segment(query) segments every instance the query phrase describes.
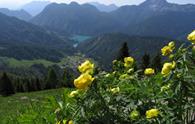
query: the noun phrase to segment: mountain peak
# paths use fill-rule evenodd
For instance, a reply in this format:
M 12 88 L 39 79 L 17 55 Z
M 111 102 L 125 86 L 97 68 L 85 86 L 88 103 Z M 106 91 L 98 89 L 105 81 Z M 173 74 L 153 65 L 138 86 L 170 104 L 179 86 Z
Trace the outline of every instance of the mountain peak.
M 141 6 L 150 8 L 155 10 L 163 7 L 167 5 L 168 4 L 170 4 L 166 1 L 168 0 L 146 0 L 146 1 L 139 5 L 141 5 Z

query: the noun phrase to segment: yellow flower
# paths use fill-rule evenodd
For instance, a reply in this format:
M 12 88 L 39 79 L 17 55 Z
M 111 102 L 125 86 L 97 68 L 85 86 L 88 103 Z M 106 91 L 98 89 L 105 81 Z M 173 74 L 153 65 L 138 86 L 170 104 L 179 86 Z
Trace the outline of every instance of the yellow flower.
M 73 98 L 74 97 L 77 95 L 78 95 L 79 91 L 77 89 L 76 91 L 72 91 L 69 95 L 69 97 Z
M 79 76 L 81 77 L 78 77 L 78 78 L 74 80 L 74 84 L 76 88 L 81 89 L 86 89 L 90 84 L 91 86 L 92 81 L 93 83 L 94 78 L 92 78 L 92 76 L 90 74 L 86 73 L 83 74 Z
M 173 51 L 175 48 L 175 43 L 176 42 L 172 41 L 171 42 L 170 41 L 168 45 Z
M 195 30 L 193 30 L 192 33 L 189 34 L 187 38 L 188 40 L 195 44 Z
M 136 110 L 135 110 L 131 112 L 130 115 L 130 119 L 132 120 L 136 120 L 140 115 L 140 113 Z
M 147 75 L 153 75 L 155 72 L 155 70 L 151 68 L 147 68 L 146 70 L 145 68 L 144 74 Z
M 72 120 L 71 120 L 67 122 L 69 123 L 67 124 L 74 124 Z
M 134 58 L 130 57 L 125 57 L 124 60 L 125 64 L 124 62 L 124 66 L 128 68 L 128 67 L 132 67 L 132 66 L 134 62 Z
M 116 88 L 112 88 L 110 91 L 114 94 L 120 92 L 120 88 L 118 87 Z
M 93 64 L 88 60 L 87 60 L 79 66 L 78 69 L 81 73 L 88 73 L 92 74 L 93 73 L 94 65 L 95 64 Z
M 147 111 L 146 112 L 146 118 L 149 119 L 153 118 L 158 116 L 159 112 L 159 110 L 157 109 L 151 109 Z
M 173 63 L 165 63 L 163 66 L 161 73 L 162 74 L 165 76 L 169 75 L 170 72 L 174 69 L 176 65 L 175 61 L 171 62 Z
M 164 46 L 161 50 L 162 55 L 165 56 L 166 56 L 172 53 L 173 51 L 173 49 L 169 46 Z

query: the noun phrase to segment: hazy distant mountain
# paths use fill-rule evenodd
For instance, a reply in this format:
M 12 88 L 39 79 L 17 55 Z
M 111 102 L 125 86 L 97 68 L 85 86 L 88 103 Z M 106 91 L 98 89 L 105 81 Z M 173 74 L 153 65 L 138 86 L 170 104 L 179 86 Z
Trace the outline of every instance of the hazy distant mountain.
M 38 59 L 40 58 L 49 60 L 56 61 L 63 57 L 65 55 L 73 54 L 74 51 L 72 46 L 68 40 L 63 40 L 61 39 L 53 33 L 47 31 L 39 27 L 16 18 L 10 17 L 0 13 L 0 56 L 13 57 L 13 58 L 22 59 Z
M 73 34 L 92 35 L 99 33 L 103 33 L 113 31 L 116 26 L 117 23 L 115 21 L 111 16 L 104 12 L 100 12 L 97 8 L 89 4 L 85 4 L 81 5 L 75 2 L 73 2 L 69 4 L 61 4 L 53 3 L 49 5 L 38 15 L 31 20 L 32 23 L 42 26 L 48 29 L 53 30 L 63 35 L 68 33 Z
M 38 14 L 49 4 L 51 3 L 48 1 L 33 1 L 23 6 L 22 9 L 26 10 L 28 12 L 33 16 L 37 15 Z
M 160 53 L 160 49 L 172 39 L 168 39 L 159 37 L 146 37 L 130 36 L 123 34 L 117 33 L 113 33 L 111 34 L 106 34 L 98 36 L 85 42 L 83 42 L 78 45 L 78 49 L 89 57 L 93 58 L 102 64 L 107 66 L 111 64 L 114 59 L 116 59 L 118 52 L 123 43 L 126 42 L 128 43 L 129 51 L 131 55 L 137 59 L 141 59 L 142 56 L 146 53 L 147 53 L 151 55 L 155 55 L 159 53 Z
M 90 4 L 96 7 L 99 11 L 106 12 L 110 12 L 116 10 L 118 7 L 114 4 L 107 5 L 96 2 L 91 2 L 88 4 Z
M 62 35 L 67 33 L 72 34 L 90 35 L 94 35 L 112 32 L 120 32 L 132 35 L 151 36 L 158 36 L 176 38 L 181 39 L 185 39 L 186 34 L 190 32 L 195 28 L 195 24 L 194 22 L 195 18 L 194 13 L 195 15 L 195 5 L 189 4 L 185 5 L 181 5 L 169 3 L 165 0 L 147 0 L 138 6 L 134 5 L 129 5 L 123 6 L 114 11 L 108 13 L 99 11 L 93 6 L 88 4 L 80 5 L 74 2 L 68 5 L 66 4 L 51 4 L 46 7 L 40 14 L 32 19 L 32 23 L 42 26 L 48 29 L 56 31 L 61 33 Z
M 2 13 L 8 16 L 16 17 L 16 18 L 27 21 L 31 19 L 31 15 L 29 13 L 24 10 L 10 10 L 6 8 L 0 8 L 0 13 Z

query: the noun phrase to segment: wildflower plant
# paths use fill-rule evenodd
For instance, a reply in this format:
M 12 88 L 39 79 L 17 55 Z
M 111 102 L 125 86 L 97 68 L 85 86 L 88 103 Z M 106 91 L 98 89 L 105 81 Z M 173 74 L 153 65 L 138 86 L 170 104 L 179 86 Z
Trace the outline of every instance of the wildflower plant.
M 140 75 L 141 70 L 134 70 L 134 66 L 136 62 L 134 58 L 130 57 L 124 58 L 124 61 L 113 60 L 113 72 L 99 72 L 95 75 L 95 65 L 88 60 L 79 66 L 78 69 L 82 74 L 74 81 L 75 89 L 67 93 L 63 94 L 61 99 L 56 100 L 55 104 L 52 109 L 55 114 L 55 123 L 62 124 L 134 124 L 190 124 L 194 123 L 195 117 L 195 72 L 194 74 L 195 66 L 195 59 L 192 51 L 195 34 L 193 31 L 187 38 L 193 43 L 186 48 L 183 44 L 179 49 L 175 49 L 175 43 L 171 42 L 161 49 L 163 56 L 167 56 L 167 58 L 160 73 L 155 73 L 155 69 L 148 68 L 144 71 L 144 75 Z

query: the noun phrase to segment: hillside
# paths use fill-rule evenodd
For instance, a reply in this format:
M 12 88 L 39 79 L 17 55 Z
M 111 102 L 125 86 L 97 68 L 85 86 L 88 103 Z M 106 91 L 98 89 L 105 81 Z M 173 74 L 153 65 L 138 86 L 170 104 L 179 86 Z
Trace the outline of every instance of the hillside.
M 85 42 L 80 43 L 78 47 L 78 49 L 89 57 L 93 58 L 98 61 L 102 64 L 107 67 L 109 67 L 110 63 L 116 58 L 120 48 L 124 42 L 127 42 L 129 49 L 130 54 L 138 60 L 140 60 L 142 56 L 146 53 L 150 54 L 151 55 L 155 55 L 159 53 L 160 53 L 160 49 L 167 43 L 172 39 L 168 39 L 159 37 L 146 37 L 130 36 L 123 34 L 118 33 L 114 33 L 112 34 L 106 34 L 98 36 Z
M 186 5 L 181 5 L 177 4 L 169 3 L 165 0 L 147 0 L 139 5 L 129 5 L 123 6 L 114 11 L 110 12 L 102 12 L 93 6 L 88 4 L 79 5 L 78 3 L 73 2 L 69 4 L 56 4 L 54 3 L 49 5 L 38 15 L 31 20 L 32 23 L 42 26 L 50 30 L 55 31 L 62 35 L 66 34 L 93 35 L 108 33 L 119 32 L 131 35 L 151 36 L 164 37 L 168 37 L 176 39 L 180 39 L 185 40 L 183 36 L 190 32 L 195 27 L 194 22 L 195 5 L 188 4 Z M 165 31 L 168 33 L 161 33 Z
M 105 13 L 100 11 L 92 5 L 88 4 L 79 5 L 78 3 L 74 2 L 73 2 L 69 4 L 59 4 L 53 3 L 49 5 L 38 15 L 31 20 L 32 23 L 42 26 L 50 30 L 56 31 L 57 32 L 63 35 L 67 33 L 70 34 L 93 35 L 97 35 L 95 34 L 99 33 L 111 32 L 117 23 L 113 20 L 111 16 L 109 16 Z
M 0 14 L 0 46 L 1 44 L 0 51 L 0 56 L 7 57 L 12 57 L 18 59 L 45 59 L 55 61 L 57 61 L 65 55 L 69 55 L 74 53 L 74 50 L 70 41 L 68 40 L 63 40 L 60 38 L 55 34 L 46 30 L 32 24 L 20 20 L 13 17 L 9 17 L 3 14 Z
M 23 9 L 29 13 L 33 16 L 35 16 L 41 12 L 49 3 L 50 5 L 50 2 L 48 1 L 33 1 L 29 3 L 28 3 L 21 7 L 21 9 Z
M 10 10 L 6 8 L 0 8 L 0 13 L 2 13 L 8 16 L 15 17 L 22 20 L 27 21 L 31 19 L 32 17 L 29 13 L 22 9 L 23 10 Z

